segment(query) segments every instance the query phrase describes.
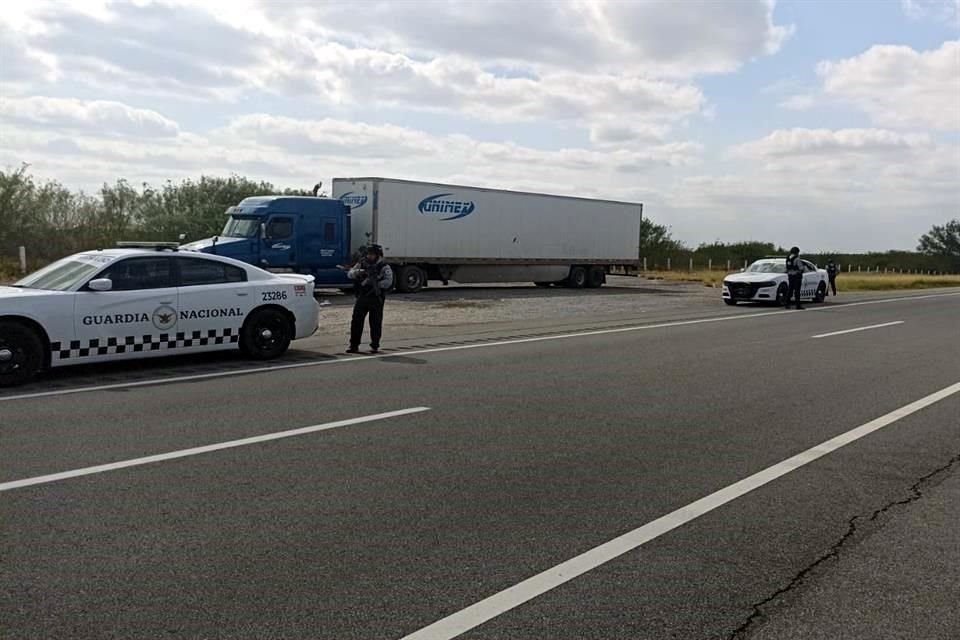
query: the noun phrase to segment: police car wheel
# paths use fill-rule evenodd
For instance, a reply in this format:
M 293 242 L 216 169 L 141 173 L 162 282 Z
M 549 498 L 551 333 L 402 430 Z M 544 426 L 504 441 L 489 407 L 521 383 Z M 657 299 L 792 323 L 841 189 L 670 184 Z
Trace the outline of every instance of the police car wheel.
M 0 386 L 11 386 L 25 383 L 35 376 L 43 366 L 44 355 L 42 342 L 36 332 L 17 323 L 9 322 L 0 322 Z
M 261 360 L 266 360 L 278 357 L 287 351 L 292 339 L 292 330 L 289 320 L 281 311 L 273 309 L 261 309 L 250 316 L 242 328 L 241 337 L 241 349 L 249 357 Z
M 787 302 L 789 290 L 786 284 L 781 284 L 778 288 L 776 296 L 776 304 L 780 306 L 785 306 Z
M 822 303 L 826 300 L 827 289 L 825 284 L 821 282 L 817 289 L 815 299 L 814 297 L 814 302 L 818 303 Z

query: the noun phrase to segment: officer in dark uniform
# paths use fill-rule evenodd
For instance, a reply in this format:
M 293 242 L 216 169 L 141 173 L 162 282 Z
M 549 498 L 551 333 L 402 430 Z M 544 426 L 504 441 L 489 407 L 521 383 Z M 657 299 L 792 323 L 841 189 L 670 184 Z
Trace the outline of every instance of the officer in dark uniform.
M 795 246 L 791 248 L 789 255 L 786 257 L 786 269 L 788 277 L 789 288 L 785 307 L 789 309 L 791 300 L 795 295 L 796 305 L 796 309 L 801 310 L 805 308 L 801 305 L 801 294 L 803 279 L 803 266 L 799 255 L 801 250 Z
M 350 269 L 348 275 L 354 282 L 354 291 L 356 298 L 352 317 L 350 343 L 347 353 L 358 353 L 366 319 L 369 314 L 371 352 L 375 353 L 379 351 L 382 334 L 383 315 L 386 293 L 393 284 L 393 275 L 391 267 L 385 262 L 382 248 L 378 245 L 372 245 L 367 248 L 365 257 Z
M 830 286 L 832 290 L 833 295 L 837 297 L 837 292 L 836 281 L 838 273 L 838 268 L 834 261 L 830 259 L 827 264 L 826 269 L 828 276 Z

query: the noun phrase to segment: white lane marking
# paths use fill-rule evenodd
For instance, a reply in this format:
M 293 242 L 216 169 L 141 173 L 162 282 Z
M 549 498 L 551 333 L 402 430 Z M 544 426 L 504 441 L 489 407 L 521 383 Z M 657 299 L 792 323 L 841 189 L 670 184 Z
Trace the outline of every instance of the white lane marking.
M 0 492 L 78 477 L 102 473 L 115 470 L 181 458 L 287 438 L 354 425 L 430 411 L 428 407 L 411 408 L 322 424 L 197 447 L 88 467 L 63 472 L 0 483 Z
M 4 402 L 118 389 L 124 389 L 175 383 L 188 382 L 276 371 L 359 362 L 392 357 L 426 355 L 445 352 L 496 347 L 639 331 L 738 320 L 755 320 L 795 312 L 789 311 L 773 311 L 754 315 L 737 315 L 627 327 L 517 339 L 406 351 L 281 365 L 274 365 L 233 370 L 146 380 L 4 396 L 0 396 L 0 402 Z M 960 293 L 949 293 L 918 296 L 905 296 L 880 300 L 847 303 L 834 307 L 823 307 L 811 310 L 818 311 L 832 311 L 863 305 L 956 296 Z
M 952 385 L 835 437 L 702 498 L 506 589 L 406 636 L 401 640 L 450 640 L 506 612 L 633 550 L 677 528 L 789 473 L 918 411 L 960 392 L 960 382 Z
M 895 321 L 886 323 L 866 326 L 815 335 L 811 337 L 814 339 L 818 339 L 835 336 L 870 330 L 904 324 L 904 321 Z

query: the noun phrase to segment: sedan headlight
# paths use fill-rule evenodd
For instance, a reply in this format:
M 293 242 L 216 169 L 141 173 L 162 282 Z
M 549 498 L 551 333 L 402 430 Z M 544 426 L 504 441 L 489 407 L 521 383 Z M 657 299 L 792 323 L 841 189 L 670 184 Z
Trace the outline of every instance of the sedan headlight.
M 765 282 L 757 283 L 756 287 L 761 288 L 765 288 L 770 287 L 777 286 L 777 282 L 775 281 L 767 281 Z

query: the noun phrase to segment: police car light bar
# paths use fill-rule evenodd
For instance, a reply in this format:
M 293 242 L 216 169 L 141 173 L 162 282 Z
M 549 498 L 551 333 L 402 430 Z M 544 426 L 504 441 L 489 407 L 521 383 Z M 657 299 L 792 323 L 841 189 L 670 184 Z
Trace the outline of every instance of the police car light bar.
M 115 246 L 122 248 L 133 248 L 154 249 L 158 251 L 167 250 L 171 250 L 176 251 L 180 245 L 176 242 L 160 242 L 138 241 L 118 241 Z

